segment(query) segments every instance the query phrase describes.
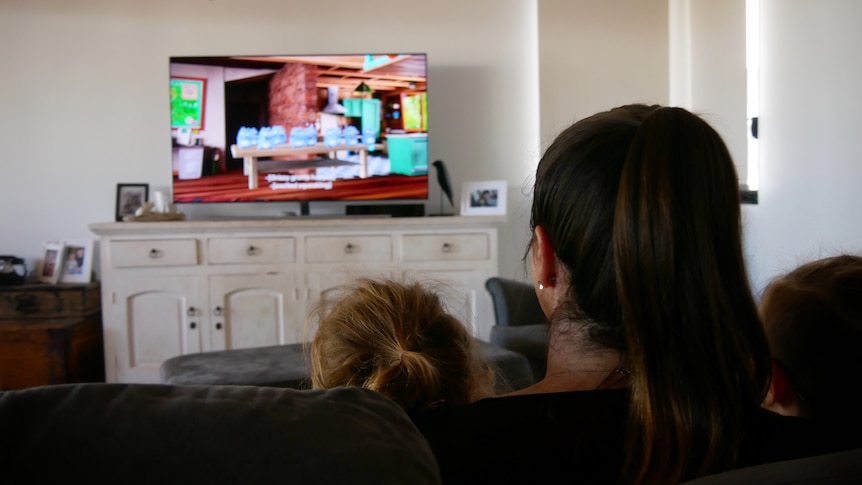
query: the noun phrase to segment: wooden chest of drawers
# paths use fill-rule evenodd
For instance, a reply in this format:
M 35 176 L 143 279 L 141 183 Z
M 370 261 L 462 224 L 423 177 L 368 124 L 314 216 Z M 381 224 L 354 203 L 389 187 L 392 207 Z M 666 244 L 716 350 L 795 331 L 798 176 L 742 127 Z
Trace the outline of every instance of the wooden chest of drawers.
M 81 382 L 104 382 L 104 369 L 101 316 L 100 289 L 98 283 L 86 284 L 72 284 L 50 285 L 42 284 L 0 287 L 0 390 L 18 389 L 42 385 Z

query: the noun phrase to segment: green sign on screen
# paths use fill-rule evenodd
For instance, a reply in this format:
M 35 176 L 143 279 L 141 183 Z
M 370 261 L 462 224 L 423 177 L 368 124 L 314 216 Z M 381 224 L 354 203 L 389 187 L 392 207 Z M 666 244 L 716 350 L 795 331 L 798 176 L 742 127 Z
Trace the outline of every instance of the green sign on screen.
M 171 128 L 180 128 L 203 129 L 203 121 L 205 98 L 205 91 L 206 79 L 199 79 L 172 77 L 170 81 L 171 99 Z

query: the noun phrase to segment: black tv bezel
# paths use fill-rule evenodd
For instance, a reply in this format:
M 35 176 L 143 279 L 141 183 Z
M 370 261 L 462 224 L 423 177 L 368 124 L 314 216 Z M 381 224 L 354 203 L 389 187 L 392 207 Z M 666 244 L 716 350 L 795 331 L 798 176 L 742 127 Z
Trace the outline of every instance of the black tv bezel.
M 176 192 L 177 175 L 172 174 L 171 185 L 173 202 L 178 205 L 190 206 L 224 204 L 261 204 L 298 203 L 300 207 L 300 213 L 304 215 L 309 212 L 308 204 L 312 202 L 369 205 L 369 204 L 384 205 L 403 203 L 415 204 L 427 202 L 431 197 L 430 183 L 430 166 L 431 156 L 429 151 L 428 158 L 428 172 L 424 174 L 425 180 L 423 195 L 415 197 L 407 197 L 399 196 L 375 198 L 331 197 L 310 197 L 306 198 L 274 199 L 202 200 L 190 200 L 186 197 L 178 198 Z M 230 67 L 259 68 L 265 65 L 258 60 L 248 60 L 252 58 L 262 59 L 284 57 L 328 57 L 363 56 L 367 54 L 321 53 L 323 54 L 301 54 L 279 55 L 267 54 L 261 55 L 197 56 L 175 55 L 169 57 L 169 77 L 188 77 L 181 74 L 174 74 L 170 66 L 175 63 Z M 413 56 L 422 56 L 424 63 L 424 76 L 425 82 L 422 91 L 426 93 L 426 103 L 430 96 L 428 88 L 428 54 L 424 52 L 404 53 Z M 231 141 L 228 133 L 225 133 L 224 150 L 226 156 L 230 149 Z M 175 128 L 171 127 L 171 143 L 175 147 L 174 138 Z M 379 53 L 374 53 L 370 55 L 380 56 L 385 54 Z M 304 191 L 300 190 L 295 193 L 301 195 Z M 426 134 L 431 132 L 426 128 Z

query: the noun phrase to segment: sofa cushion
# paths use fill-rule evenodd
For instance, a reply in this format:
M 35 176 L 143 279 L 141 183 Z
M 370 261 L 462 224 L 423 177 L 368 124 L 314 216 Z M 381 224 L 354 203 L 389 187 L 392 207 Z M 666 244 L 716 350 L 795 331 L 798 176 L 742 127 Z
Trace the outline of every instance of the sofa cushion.
M 161 382 L 168 384 L 199 385 L 248 385 L 305 389 L 311 388 L 309 359 L 304 350 L 304 343 L 291 344 L 196 353 L 177 356 L 164 361 L 160 368 Z M 478 349 L 495 365 L 497 372 L 497 390 L 502 393 L 523 388 L 533 384 L 534 380 L 529 360 L 523 354 L 477 339 Z
M 427 443 L 400 407 L 380 394 L 358 388 L 340 388 L 314 391 L 250 386 L 177 386 L 152 384 L 72 384 L 41 387 L 0 393 L 0 449 L 4 449 L 3 483 L 81 482 L 86 483 L 376 483 L 439 483 L 439 471 Z
M 177 356 L 164 361 L 160 368 L 161 382 L 171 384 L 211 385 L 215 384 L 248 385 L 305 389 L 311 389 L 310 374 L 310 363 L 302 343 L 194 353 Z

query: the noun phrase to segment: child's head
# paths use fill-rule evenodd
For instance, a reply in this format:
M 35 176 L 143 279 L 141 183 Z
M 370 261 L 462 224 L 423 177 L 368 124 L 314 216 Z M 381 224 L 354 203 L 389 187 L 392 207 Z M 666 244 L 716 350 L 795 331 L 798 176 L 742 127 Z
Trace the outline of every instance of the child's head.
M 417 283 L 401 283 L 389 280 L 360 279 L 339 299 L 320 305 L 313 310 L 311 317 L 318 319 L 318 327 L 311 344 L 312 374 L 312 388 L 329 388 L 341 386 L 359 386 L 379 392 L 391 398 L 411 414 L 441 404 L 464 404 L 493 394 L 494 373 L 490 365 L 479 356 L 471 335 L 460 321 L 446 312 L 438 294 Z
M 809 262 L 774 280 L 764 290 L 760 310 L 774 362 L 773 383 L 764 405 L 781 413 L 842 422 L 852 417 L 856 423 L 862 423 L 855 402 L 847 398 L 847 392 L 862 372 L 862 363 L 857 355 L 862 342 L 862 256 L 842 255 Z

